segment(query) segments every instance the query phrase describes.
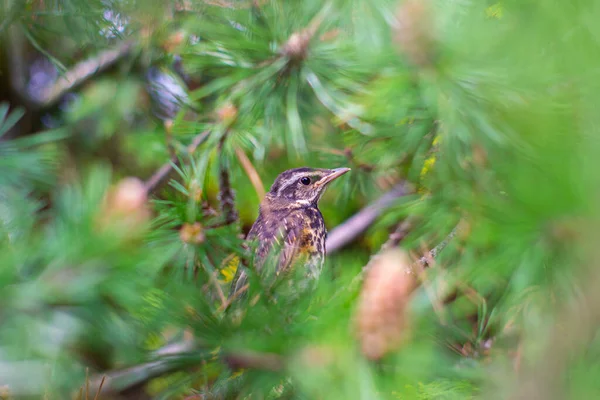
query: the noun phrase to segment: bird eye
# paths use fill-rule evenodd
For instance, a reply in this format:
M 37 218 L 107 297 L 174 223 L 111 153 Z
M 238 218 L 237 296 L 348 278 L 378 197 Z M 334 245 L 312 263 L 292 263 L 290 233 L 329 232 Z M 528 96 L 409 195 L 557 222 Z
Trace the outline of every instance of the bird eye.
M 302 179 L 300 180 L 303 185 L 309 185 L 311 183 L 311 179 L 308 177 L 302 177 L 304 178 L 300 178 Z

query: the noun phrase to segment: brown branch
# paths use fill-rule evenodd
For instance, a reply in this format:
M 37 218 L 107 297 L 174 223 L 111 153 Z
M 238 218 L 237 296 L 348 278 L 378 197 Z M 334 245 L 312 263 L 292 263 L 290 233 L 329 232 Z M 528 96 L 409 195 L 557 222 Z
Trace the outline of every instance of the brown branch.
M 25 76 L 22 67 L 22 51 L 17 47 L 23 45 L 22 34 L 15 34 L 15 43 L 10 42 L 11 58 L 11 70 L 13 90 L 20 96 L 27 105 L 33 109 L 37 109 L 46 108 L 53 105 L 60 100 L 63 96 L 94 76 L 112 66 L 118 61 L 130 53 L 135 43 L 133 40 L 124 41 L 113 48 L 102 51 L 97 55 L 76 64 L 62 75 L 52 84 L 34 95 L 27 92 Z M 14 31 L 17 27 L 10 27 Z
M 391 205 L 397 199 L 407 194 L 407 188 L 405 183 L 399 183 L 373 203 L 363 209 L 340 225 L 329 232 L 326 243 L 327 254 L 331 254 L 352 241 L 363 232 L 374 222 L 384 209 Z
M 265 194 L 265 189 L 262 181 L 259 175 L 254 166 L 250 160 L 246 155 L 242 149 L 238 147 L 235 151 L 238 159 L 240 163 L 244 169 L 250 180 L 258 196 L 260 201 L 264 198 Z
M 250 352 L 245 352 L 236 354 L 226 355 L 224 359 L 228 366 L 232 369 L 239 369 L 250 368 L 276 372 L 281 371 L 284 367 L 284 362 L 282 357 L 274 354 Z
M 396 229 L 390 234 L 387 240 L 381 247 L 379 251 L 371 257 L 368 263 L 363 267 L 363 272 L 371 268 L 371 267 L 381 255 L 392 248 L 397 246 L 400 242 L 406 235 L 410 229 L 412 224 L 410 219 L 406 219 L 397 225 Z
M 231 186 L 229 174 L 229 169 L 225 158 L 222 151 L 228 133 L 225 133 L 220 140 L 218 149 L 220 154 L 219 167 L 219 182 L 220 186 L 219 199 L 225 225 L 234 224 L 238 218 L 238 214 L 235 208 L 235 193 Z
M 171 157 L 170 161 L 166 163 L 157 170 L 144 184 L 147 192 L 150 192 L 156 189 L 159 185 L 168 175 L 173 168 L 173 165 L 179 165 L 179 158 L 175 157 Z M 210 132 L 208 129 L 195 137 L 187 148 L 188 155 L 193 153 L 207 138 Z
M 158 358 L 157 360 L 126 368 L 121 370 L 109 371 L 91 380 L 90 389 L 98 391 L 102 384 L 104 395 L 120 393 L 132 387 L 137 386 L 158 377 L 184 368 L 201 365 L 202 361 L 198 359 L 198 353 L 202 350 L 193 341 L 189 340 L 169 345 L 157 352 Z M 285 368 L 285 359 L 281 356 L 274 354 L 249 351 L 222 352 L 221 358 L 225 364 L 234 369 L 254 369 L 272 371 L 279 371 Z
M 398 244 L 405 235 L 406 231 L 410 228 L 411 221 L 409 220 L 401 222 L 395 231 L 390 236 L 379 252 L 371 258 L 367 264 L 363 267 L 361 271 L 351 282 L 348 288 L 353 288 L 362 281 L 368 270 L 380 254 L 384 253 L 384 251 Z M 427 267 L 434 258 L 446 247 L 449 242 L 456 234 L 458 227 L 457 225 L 443 241 L 418 260 L 416 262 L 417 266 L 420 266 L 421 269 Z
M 434 259 L 448 244 L 450 241 L 456 234 L 458 227 L 457 225 L 450 233 L 446 238 L 431 250 L 425 255 L 421 257 L 418 261 L 419 264 L 425 267 L 430 265 L 430 261 Z
M 234 300 L 241 296 L 249 287 L 249 284 L 246 284 L 232 294 L 221 307 L 219 307 L 218 311 L 221 312 L 225 310 L 232 304 Z

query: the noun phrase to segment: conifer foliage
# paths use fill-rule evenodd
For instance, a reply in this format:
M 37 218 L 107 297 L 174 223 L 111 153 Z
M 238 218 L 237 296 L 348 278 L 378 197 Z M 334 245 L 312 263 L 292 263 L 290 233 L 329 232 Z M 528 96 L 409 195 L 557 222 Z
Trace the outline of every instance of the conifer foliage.
M 0 398 L 313 399 L 598 398 L 600 295 L 600 266 L 596 266 L 600 195 L 599 125 L 600 6 L 594 2 L 390 0 L 143 0 L 6 0 L 0 9 Z M 243 240 L 271 183 L 282 170 L 301 166 L 324 168 L 351 167 L 352 171 L 330 187 L 319 204 L 329 230 L 325 270 L 315 288 L 299 288 L 296 275 L 254 274 L 252 247 Z M 240 267 L 248 271 L 248 284 L 232 294 L 231 282 Z

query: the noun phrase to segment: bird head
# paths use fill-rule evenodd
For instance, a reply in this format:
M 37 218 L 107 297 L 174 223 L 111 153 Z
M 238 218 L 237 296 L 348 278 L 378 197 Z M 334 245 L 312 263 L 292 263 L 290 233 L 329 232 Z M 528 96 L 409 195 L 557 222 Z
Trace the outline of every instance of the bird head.
M 288 201 L 302 205 L 316 205 L 330 183 L 337 178 L 351 170 L 348 168 L 322 169 L 302 167 L 285 171 L 278 176 L 271 187 L 269 194 L 279 200 L 283 200 Z

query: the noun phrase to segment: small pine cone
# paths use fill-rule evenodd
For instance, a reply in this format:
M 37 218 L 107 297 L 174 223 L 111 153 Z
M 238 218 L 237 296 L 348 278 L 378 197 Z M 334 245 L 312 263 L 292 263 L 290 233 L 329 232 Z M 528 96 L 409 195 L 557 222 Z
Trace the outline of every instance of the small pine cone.
M 192 224 L 184 224 L 180 230 L 180 237 L 183 242 L 193 244 L 200 244 L 204 242 L 206 237 L 205 236 L 204 230 L 202 226 L 199 222 Z
M 363 354 L 371 360 L 381 359 L 384 355 L 398 347 L 407 334 L 408 325 L 406 309 L 411 298 L 411 294 L 416 286 L 416 280 L 411 270 L 411 264 L 408 255 L 402 250 L 395 248 L 377 256 L 367 274 L 362 290 L 356 316 L 358 337 Z
M 217 109 L 217 113 L 218 121 L 222 123 L 227 126 L 230 126 L 237 119 L 238 111 L 237 107 L 231 103 L 228 102 Z
M 405 55 L 410 62 L 417 66 L 424 67 L 432 64 L 433 58 L 434 39 L 433 34 L 430 11 L 427 0 L 404 0 L 400 6 L 396 14 L 397 24 L 393 30 L 393 38 L 401 53 Z
M 118 223 L 121 228 L 136 228 L 144 225 L 150 219 L 151 214 L 147 204 L 147 191 L 142 181 L 134 177 L 129 177 L 123 179 L 114 187 L 108 192 L 101 215 L 101 225 L 105 226 L 110 223 Z

